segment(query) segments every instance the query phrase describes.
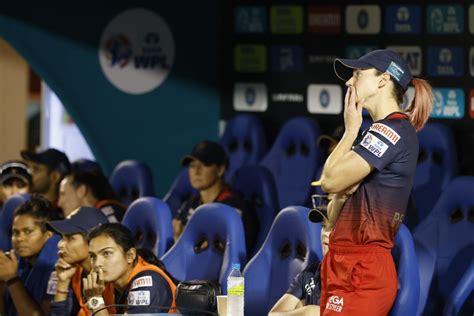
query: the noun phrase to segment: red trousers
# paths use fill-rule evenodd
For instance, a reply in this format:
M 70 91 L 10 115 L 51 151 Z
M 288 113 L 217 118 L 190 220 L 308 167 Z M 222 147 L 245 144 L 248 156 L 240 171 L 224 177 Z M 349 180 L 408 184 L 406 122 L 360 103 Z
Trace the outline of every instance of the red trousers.
M 388 314 L 396 298 L 398 283 L 397 275 L 390 250 L 376 246 L 338 246 L 330 243 L 328 254 L 324 257 L 321 269 L 321 280 L 322 284 L 320 306 L 322 316 L 335 315 L 349 315 L 380 316 Z

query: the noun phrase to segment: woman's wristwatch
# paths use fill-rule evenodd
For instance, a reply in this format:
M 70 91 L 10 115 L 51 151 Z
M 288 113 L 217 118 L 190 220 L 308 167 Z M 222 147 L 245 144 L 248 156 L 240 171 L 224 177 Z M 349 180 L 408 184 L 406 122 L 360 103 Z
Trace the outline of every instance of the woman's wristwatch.
M 86 305 L 88 309 L 92 311 L 93 310 L 97 309 L 97 308 L 105 306 L 105 302 L 102 296 L 95 296 L 90 298 L 89 298 Z

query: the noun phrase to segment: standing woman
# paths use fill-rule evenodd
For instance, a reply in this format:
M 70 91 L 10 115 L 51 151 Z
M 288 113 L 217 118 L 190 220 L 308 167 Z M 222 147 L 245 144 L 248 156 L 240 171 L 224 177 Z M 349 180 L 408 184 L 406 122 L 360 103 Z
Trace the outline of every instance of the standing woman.
M 323 258 L 322 271 L 321 315 L 387 315 L 397 295 L 397 276 L 391 252 L 396 234 L 402 222 L 412 186 L 418 155 L 418 143 L 416 134 L 425 124 L 430 114 L 433 101 L 431 86 L 424 80 L 413 78 L 407 65 L 401 56 L 389 50 L 376 50 L 357 59 L 336 59 L 334 65 L 336 75 L 346 81 L 347 88 L 344 113 L 345 133 L 337 146 L 326 161 L 321 180 L 324 191 L 328 193 L 339 193 L 361 182 L 353 195 L 345 202 L 330 237 L 328 254 Z M 362 121 L 362 107 L 368 111 L 374 123 L 365 131 L 360 142 L 356 140 Z M 415 89 L 414 101 L 405 110 L 401 109 L 404 94 L 410 83 Z
M 89 233 L 89 252 L 93 269 L 87 277 L 83 279 L 83 287 L 87 302 L 87 306 L 91 313 L 98 312 L 94 315 L 109 315 L 106 309 L 102 309 L 105 305 L 103 295 L 106 284 L 113 284 L 115 291 L 115 304 L 129 305 L 125 308 L 117 308 L 117 312 L 132 314 L 158 312 L 152 308 L 161 307 L 175 307 L 175 285 L 173 279 L 166 273 L 162 264 L 150 251 L 135 248 L 132 234 L 129 229 L 118 223 L 101 225 Z

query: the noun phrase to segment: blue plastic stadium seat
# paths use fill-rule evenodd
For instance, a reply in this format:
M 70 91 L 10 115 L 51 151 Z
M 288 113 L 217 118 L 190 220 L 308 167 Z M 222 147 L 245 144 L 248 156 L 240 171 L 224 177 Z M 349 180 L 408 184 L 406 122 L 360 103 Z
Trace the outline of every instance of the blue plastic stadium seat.
M 163 198 L 163 201 L 169 205 L 173 219 L 182 205 L 186 201 L 192 196 L 198 193 L 191 185 L 189 178 L 188 167 L 183 168 L 173 182 L 170 188 Z
M 260 120 L 257 116 L 250 114 L 238 114 L 228 121 L 223 135 L 220 140 L 220 144 L 224 147 L 229 159 L 229 167 L 225 176 L 227 181 L 231 181 L 234 172 L 244 165 L 254 165 L 258 163 L 266 152 L 267 148 L 264 129 Z
M 453 179 L 443 191 L 432 211 L 424 221 L 417 226 L 413 234 L 419 263 L 420 279 L 420 297 L 419 314 L 432 315 L 440 315 L 448 298 L 459 282 L 473 260 L 474 244 L 474 176 L 462 176 Z
M 13 223 L 14 215 L 15 210 L 22 204 L 30 199 L 30 194 L 18 194 L 20 195 L 15 195 L 6 200 L 3 206 L 2 210 L 0 214 L 0 249 L 4 251 L 10 251 L 12 247 L 11 242 L 11 232 Z
M 275 220 L 262 247 L 249 262 L 244 270 L 245 282 L 245 316 L 256 316 L 267 315 L 270 309 L 285 292 L 295 275 L 311 264 L 322 260 L 322 253 L 320 236 L 321 224 L 311 223 L 308 219 L 309 209 L 301 206 L 290 206 L 280 211 Z
M 317 172 L 321 164 L 323 156 L 317 145 L 317 140 L 320 134 L 320 129 L 318 124 L 313 119 L 306 117 L 298 117 L 289 120 L 281 129 L 272 147 L 262 160 L 260 164 L 268 168 L 274 177 L 278 192 L 280 207 L 285 207 L 291 205 L 299 205 L 310 206 L 310 197 L 312 190 L 310 184 L 315 178 Z
M 242 268 L 246 262 L 246 251 L 245 240 L 242 221 L 238 212 L 232 207 L 219 203 L 209 203 L 198 207 L 196 211 L 192 216 L 186 226 L 183 233 L 173 246 L 161 259 L 170 273 L 179 280 L 206 279 L 217 281 L 221 285 L 223 292 L 226 292 L 227 284 L 227 277 L 231 270 L 232 263 L 240 263 Z
M 248 208 L 255 210 L 259 223 L 259 230 L 255 246 L 254 253 L 258 250 L 263 243 L 276 215 L 280 209 L 278 205 L 278 197 L 274 180 L 272 175 L 265 167 L 256 165 L 254 166 L 243 166 L 235 172 L 232 181 L 232 188 L 236 191 L 241 193 L 245 201 Z
M 433 208 L 442 191 L 451 180 L 457 173 L 457 158 L 454 138 L 450 129 L 445 125 L 438 123 L 429 123 L 418 133 L 419 145 L 419 155 L 413 187 L 416 206 L 416 212 L 409 212 L 405 221 L 409 228 L 413 229 L 422 221 L 426 218 Z
M 119 163 L 114 169 L 110 177 L 110 182 L 115 193 L 121 202 L 126 205 L 130 205 L 137 198 L 145 196 L 153 196 L 154 194 L 152 173 L 150 169 L 145 163 L 134 160 L 126 160 Z
M 139 248 L 145 248 L 151 251 L 160 258 L 173 244 L 173 234 L 171 220 L 171 213 L 167 204 L 154 197 L 143 197 L 134 201 L 128 208 L 121 223 L 129 228 L 134 235 Z
M 396 299 L 389 316 L 395 316 L 416 315 L 419 302 L 420 288 L 418 267 L 418 263 L 413 240 L 411 233 L 406 226 L 402 224 L 399 231 L 396 236 L 395 245 L 392 252 L 396 266 L 398 278 L 398 291 Z
M 469 268 L 464 274 L 462 278 L 448 299 L 444 309 L 443 315 L 447 316 L 466 315 L 471 316 L 474 310 L 474 259 Z

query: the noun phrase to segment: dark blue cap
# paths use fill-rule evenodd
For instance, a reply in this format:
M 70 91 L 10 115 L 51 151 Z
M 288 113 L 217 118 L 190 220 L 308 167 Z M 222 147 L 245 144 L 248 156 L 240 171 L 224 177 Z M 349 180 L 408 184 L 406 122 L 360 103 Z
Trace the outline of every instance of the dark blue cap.
M 21 151 L 21 155 L 24 160 L 46 165 L 50 170 L 54 170 L 59 171 L 61 175 L 65 176 L 64 175 L 70 172 L 71 166 L 70 162 L 67 156 L 62 152 L 56 149 L 51 148 L 44 151 L 36 153 L 28 150 Z
M 374 68 L 382 72 L 386 72 L 406 91 L 410 82 L 413 78 L 408 66 L 401 55 L 393 51 L 384 49 L 375 50 L 357 59 L 335 59 L 334 64 L 334 69 L 337 76 L 341 79 L 345 81 L 349 80 L 352 75 L 352 69 L 369 69 Z M 347 73 L 347 68 L 350 68 L 351 72 Z
M 95 227 L 109 222 L 107 218 L 100 209 L 93 208 L 89 207 L 80 207 L 78 211 L 68 219 L 53 221 L 48 221 L 46 225 L 48 229 L 55 232 L 59 234 L 69 235 L 74 234 L 83 233 L 87 234 L 91 229 Z
M 184 157 L 181 161 L 181 166 L 186 166 L 190 164 L 194 160 L 198 160 L 208 166 L 214 164 L 219 165 L 223 165 L 228 166 L 228 159 L 226 153 L 224 149 L 221 145 L 217 143 L 212 141 L 207 140 L 201 142 L 194 146 L 192 152 Z

